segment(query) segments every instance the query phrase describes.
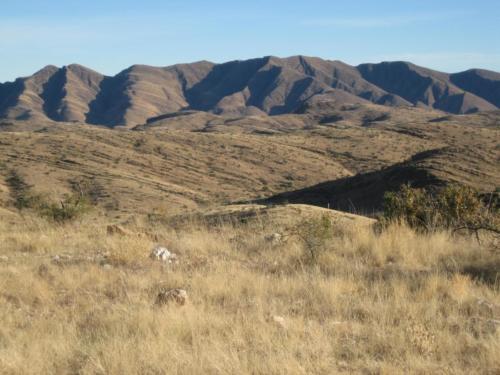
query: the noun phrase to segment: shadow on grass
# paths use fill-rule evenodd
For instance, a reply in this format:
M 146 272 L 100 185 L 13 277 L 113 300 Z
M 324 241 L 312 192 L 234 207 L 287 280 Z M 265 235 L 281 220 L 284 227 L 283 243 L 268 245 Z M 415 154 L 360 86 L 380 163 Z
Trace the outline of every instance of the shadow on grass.
M 500 288 L 500 261 L 497 260 L 490 263 L 484 263 L 468 265 L 464 266 L 461 270 L 461 273 L 469 276 L 473 279 L 491 286 L 495 287 Z

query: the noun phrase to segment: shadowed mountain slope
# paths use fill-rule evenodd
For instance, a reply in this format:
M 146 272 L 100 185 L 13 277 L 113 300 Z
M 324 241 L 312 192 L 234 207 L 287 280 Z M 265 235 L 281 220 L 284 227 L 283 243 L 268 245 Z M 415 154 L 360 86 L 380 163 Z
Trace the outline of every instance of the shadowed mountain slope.
M 473 69 L 464 72 L 450 75 L 450 79 L 452 83 L 464 90 L 472 93 L 487 100 L 498 107 L 500 107 L 500 74 L 495 72 L 477 69 Z
M 456 86 L 451 82 L 448 74 L 435 71 L 404 62 L 388 62 L 379 64 L 362 64 L 358 68 L 364 78 L 374 84 L 405 99 L 415 105 L 435 108 L 447 112 L 459 114 L 493 110 L 497 106 L 483 98 Z M 484 82 L 480 81 L 480 76 L 469 78 L 470 84 L 482 86 Z M 500 83 L 500 79 L 495 82 Z M 474 90 L 479 94 L 479 90 Z
M 14 83 L 8 83 L 0 86 L 0 104 L 0 113 L 3 117 L 17 119 L 50 119 L 56 121 L 73 121 L 84 122 L 86 119 L 85 115 L 89 109 L 89 103 L 93 101 L 100 89 L 100 84 L 104 77 L 98 73 L 78 65 L 72 65 L 59 69 L 54 66 L 47 66 L 30 77 L 17 79 Z
M 226 115 L 276 115 L 294 113 L 316 96 L 329 97 L 340 105 L 370 102 L 388 106 L 421 106 L 458 114 L 495 110 L 500 104 L 500 74 L 481 70 L 474 70 L 450 75 L 403 62 L 365 64 L 354 67 L 338 61 L 330 61 L 311 57 L 295 56 L 288 58 L 268 57 L 217 64 L 204 61 L 191 64 L 182 64 L 164 68 L 141 65 L 135 65 L 112 77 L 107 77 L 79 65 L 71 65 L 61 68 L 47 66 L 30 77 L 20 78 L 11 83 L 0 84 L 0 116 L 7 119 L 26 120 L 34 119 L 67 122 L 79 122 L 109 126 L 131 126 L 146 123 L 148 119 L 187 109 Z

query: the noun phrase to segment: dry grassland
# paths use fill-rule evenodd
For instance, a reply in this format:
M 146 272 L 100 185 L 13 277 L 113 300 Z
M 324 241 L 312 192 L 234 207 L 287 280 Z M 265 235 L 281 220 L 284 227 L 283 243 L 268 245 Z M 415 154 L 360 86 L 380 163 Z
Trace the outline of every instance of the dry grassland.
M 33 218 L 4 218 L 0 223 L 0 365 L 2 374 L 321 374 L 344 373 L 389 374 L 401 373 L 444 374 L 500 373 L 500 331 L 499 254 L 471 239 L 454 237 L 445 232 L 427 235 L 417 234 L 403 225 L 395 225 L 378 234 L 369 227 L 354 220 L 351 225 L 336 228 L 333 235 L 313 260 L 298 237 L 285 236 L 282 241 L 271 241 L 265 238 L 274 232 L 285 233 L 286 221 L 259 219 L 246 224 L 205 225 L 194 221 L 178 226 L 136 218 L 124 226 L 125 234 L 106 234 L 107 219 L 95 215 L 70 224 L 59 226 Z M 161 289 L 184 288 L 190 297 L 184 307 L 171 303 L 160 307 L 153 303 Z M 149 259 L 150 249 L 160 243 L 179 256 L 176 264 L 167 264 Z

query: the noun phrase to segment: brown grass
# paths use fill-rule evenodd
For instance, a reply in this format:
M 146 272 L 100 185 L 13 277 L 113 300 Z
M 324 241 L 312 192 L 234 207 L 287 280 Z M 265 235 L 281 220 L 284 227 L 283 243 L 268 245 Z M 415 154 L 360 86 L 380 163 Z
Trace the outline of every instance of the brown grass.
M 298 239 L 275 245 L 265 240 L 266 235 L 283 229 L 281 224 L 262 222 L 250 226 L 226 225 L 215 227 L 192 224 L 179 230 L 138 219 L 127 227 L 131 234 L 108 236 L 105 219 L 93 217 L 59 227 L 28 217 L 22 223 L 4 220 L 0 225 L 0 255 L 8 258 L 0 261 L 0 367 L 2 374 L 197 374 L 238 374 L 423 373 L 500 373 L 500 327 L 493 321 L 500 319 L 499 282 L 484 281 L 465 271 L 471 267 L 493 267 L 500 257 L 467 238 L 453 238 L 446 232 L 424 235 L 417 234 L 405 226 L 393 226 L 378 235 L 365 226 L 353 226 L 336 235 L 316 260 L 310 259 Z M 154 307 L 155 297 L 161 289 L 182 288 L 189 293 L 189 303 L 183 306 Z M 179 255 L 179 264 L 166 266 L 148 259 L 149 251 L 158 242 Z

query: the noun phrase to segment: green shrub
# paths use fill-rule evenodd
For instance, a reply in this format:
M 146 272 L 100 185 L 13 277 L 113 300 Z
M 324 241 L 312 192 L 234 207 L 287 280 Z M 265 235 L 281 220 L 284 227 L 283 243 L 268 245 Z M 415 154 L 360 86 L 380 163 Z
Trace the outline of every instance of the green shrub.
M 38 213 L 42 216 L 50 220 L 61 223 L 73 220 L 88 212 L 92 208 L 88 198 L 79 194 L 73 194 L 73 195 L 65 197 L 66 198 L 58 203 L 50 202 L 51 203 L 43 202 L 37 209 Z
M 469 187 L 457 185 L 451 185 L 436 191 L 412 188 L 408 185 L 403 185 L 398 192 L 387 192 L 384 197 L 384 212 L 383 217 L 384 221 L 404 220 L 412 227 L 421 230 L 429 231 L 442 228 L 458 230 L 463 229 L 475 230 L 486 229 L 494 232 L 498 230 L 499 215 L 496 195 L 492 195 L 487 203 L 483 200 L 477 191 Z
M 70 181 L 71 187 L 74 193 L 83 196 L 90 205 L 95 205 L 105 196 L 104 187 L 94 178 L 81 178 Z
M 294 229 L 291 234 L 297 236 L 302 241 L 307 252 L 311 259 L 312 260 L 316 260 L 320 251 L 324 251 L 327 247 L 328 242 L 333 238 L 333 222 L 331 216 L 326 213 L 319 217 L 314 217 L 301 221 Z
M 477 191 L 471 188 L 455 185 L 451 185 L 442 190 L 437 196 L 437 204 L 441 217 L 441 221 L 447 226 L 453 226 L 469 224 L 470 225 L 478 225 L 484 216 L 489 210 L 482 201 Z
M 429 195 L 425 190 L 419 189 L 413 189 L 408 185 L 403 185 L 398 192 L 386 192 L 384 196 L 384 213 L 383 218 L 389 221 L 399 220 L 403 220 L 413 227 L 418 227 L 427 226 L 432 221 L 435 214 L 435 209 L 429 203 Z

